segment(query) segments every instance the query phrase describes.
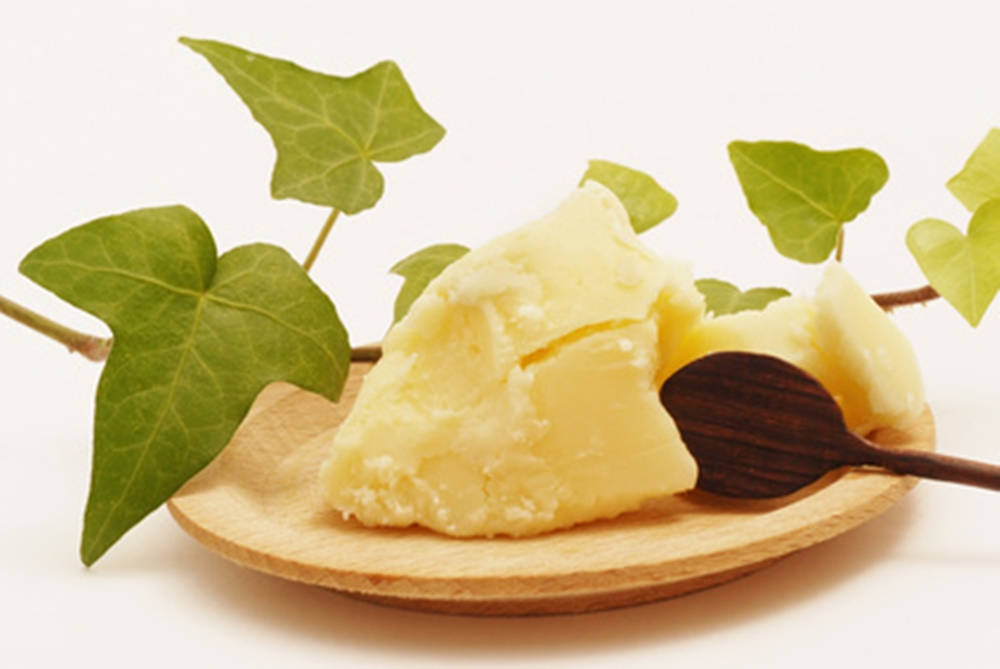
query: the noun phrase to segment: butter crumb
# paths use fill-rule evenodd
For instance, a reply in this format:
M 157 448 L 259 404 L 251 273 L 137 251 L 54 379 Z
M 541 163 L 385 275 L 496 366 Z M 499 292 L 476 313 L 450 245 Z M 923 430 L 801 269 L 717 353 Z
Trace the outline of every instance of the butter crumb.
M 634 286 L 639 284 L 642 280 L 641 272 L 637 265 L 627 260 L 621 260 L 618 264 L 615 271 L 615 278 L 617 282 L 625 286 Z
M 545 313 L 543 309 L 536 304 L 526 304 L 518 307 L 516 314 L 518 318 L 529 320 L 540 320 L 544 318 Z

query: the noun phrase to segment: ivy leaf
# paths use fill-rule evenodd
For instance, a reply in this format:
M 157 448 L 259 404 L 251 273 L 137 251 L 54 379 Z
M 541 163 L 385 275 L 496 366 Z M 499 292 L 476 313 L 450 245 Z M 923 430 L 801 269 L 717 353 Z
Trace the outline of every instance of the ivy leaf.
M 429 283 L 449 265 L 470 251 L 467 247 L 457 244 L 440 244 L 427 247 L 408 256 L 395 264 L 390 271 L 404 278 L 404 283 L 394 303 L 394 324 L 404 317 L 412 304 L 424 290 Z
M 93 466 L 81 548 L 82 561 L 90 566 L 127 531 L 212 460 L 227 443 L 260 390 L 271 381 L 285 380 L 334 400 L 338 398 L 348 371 L 350 348 L 333 304 L 284 250 L 265 244 L 244 245 L 217 257 L 215 244 L 203 220 L 183 206 L 139 210 L 104 218 L 76 227 L 32 250 L 19 269 L 37 283 L 106 322 L 114 333 L 114 344 L 99 382 L 96 403 Z
M 969 223 L 967 235 L 963 235 L 954 225 L 938 219 L 926 219 L 913 224 L 907 234 L 907 245 L 932 287 L 957 309 L 973 327 L 977 326 L 1000 287 L 1000 198 L 988 201 L 977 209 Z
M 974 212 L 989 199 L 1000 198 L 1000 129 L 993 127 L 971 155 L 962 170 L 948 181 L 947 185 L 949 189 L 970 211 Z
M 799 143 L 767 141 L 754 142 L 734 141 L 728 147 L 729 155 L 751 210 L 767 228 L 775 248 L 783 255 L 807 263 L 817 263 L 826 259 L 835 248 L 841 227 L 867 208 L 873 195 L 879 191 L 888 179 L 888 168 L 880 156 L 865 149 L 852 149 L 835 151 L 818 151 Z
M 612 162 L 601 160 L 590 160 L 586 171 L 580 181 L 580 185 L 589 180 L 593 180 L 609 188 L 623 204 L 627 212 L 632 226 L 636 233 L 640 233 L 653 227 L 672 215 L 676 211 L 678 204 L 676 198 L 647 174 Z
M 349 215 L 374 206 L 382 194 L 385 181 L 373 162 L 395 162 L 432 149 L 444 135 L 444 129 L 420 107 L 396 63 L 384 61 L 351 77 L 340 77 L 314 72 L 287 61 L 261 55 L 215 41 L 181 38 L 181 42 L 206 58 L 225 79 L 271 136 L 278 154 L 270 189 L 275 199 L 291 198 L 336 208 Z
M 725 281 L 716 279 L 701 279 L 695 282 L 696 287 L 705 297 L 707 311 L 717 316 L 736 313 L 748 310 L 762 310 L 771 302 L 791 294 L 783 288 L 771 287 L 754 288 L 743 292 L 735 285 Z

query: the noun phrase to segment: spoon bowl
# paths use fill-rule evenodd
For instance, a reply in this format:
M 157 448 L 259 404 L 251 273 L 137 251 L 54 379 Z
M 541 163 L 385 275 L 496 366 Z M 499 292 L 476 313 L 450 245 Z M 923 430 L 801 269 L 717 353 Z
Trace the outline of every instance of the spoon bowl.
M 840 408 L 818 380 L 797 367 L 773 356 L 736 352 L 722 352 L 699 358 L 672 375 L 661 388 L 661 401 L 676 423 L 681 435 L 699 467 L 698 488 L 715 494 L 740 498 L 768 498 L 789 495 L 831 471 L 846 466 L 872 465 L 900 473 L 1000 490 L 1000 467 L 935 453 L 890 449 L 879 446 L 847 430 Z

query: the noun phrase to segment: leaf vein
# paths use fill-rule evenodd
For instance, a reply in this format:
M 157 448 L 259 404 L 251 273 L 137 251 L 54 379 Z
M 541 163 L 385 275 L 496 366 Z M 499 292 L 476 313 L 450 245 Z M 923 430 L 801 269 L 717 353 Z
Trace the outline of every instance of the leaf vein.
M 378 156 L 392 150 L 415 143 L 427 136 L 435 134 L 440 130 L 436 127 L 432 127 L 427 129 L 416 135 L 411 136 L 390 144 L 382 145 L 369 153 L 370 160 L 378 160 Z
M 277 77 L 272 78 L 267 84 L 257 81 L 248 74 L 242 71 L 239 62 L 235 61 L 227 55 L 220 56 L 229 62 L 233 72 L 253 85 L 269 94 L 269 99 L 280 106 L 298 111 L 319 120 L 321 124 L 334 130 L 350 142 L 359 152 L 363 149 L 354 138 L 344 130 L 333 122 L 331 118 L 325 116 L 310 108 L 299 103 L 291 98 L 280 94 L 276 87 L 277 83 Z
M 177 294 L 201 298 L 203 297 L 203 293 L 183 287 L 175 286 L 158 279 L 118 268 L 108 267 L 97 267 L 83 263 L 70 260 L 64 260 L 56 263 L 49 263 L 53 265 L 64 265 L 76 269 L 81 269 L 87 272 L 100 273 L 116 275 L 128 278 L 164 289 Z
M 773 181 L 798 197 L 818 211 L 836 222 L 840 222 L 837 216 L 815 201 L 800 189 L 793 186 L 763 166 L 753 160 L 743 152 L 740 152 L 740 156 L 747 164 L 756 169 Z
M 251 312 L 266 318 L 308 340 L 324 354 L 333 364 L 340 374 L 344 373 L 345 369 L 334 353 L 332 352 L 311 334 L 281 319 L 272 313 L 250 304 L 235 301 L 206 293 L 205 298 L 218 304 L 232 308 Z
M 153 443 L 159 434 L 168 413 L 173 410 L 173 400 L 176 393 L 180 378 L 189 354 L 193 348 L 205 303 L 205 299 L 199 299 L 194 315 L 189 335 L 183 347 L 177 367 L 169 386 L 168 394 L 165 400 L 163 409 L 149 436 L 142 445 L 142 450 L 136 463 L 131 472 L 128 480 L 121 489 L 120 493 L 104 517 L 104 521 L 93 535 L 93 544 L 100 545 L 102 537 L 115 513 L 129 494 L 140 470 L 144 462 L 151 452 Z

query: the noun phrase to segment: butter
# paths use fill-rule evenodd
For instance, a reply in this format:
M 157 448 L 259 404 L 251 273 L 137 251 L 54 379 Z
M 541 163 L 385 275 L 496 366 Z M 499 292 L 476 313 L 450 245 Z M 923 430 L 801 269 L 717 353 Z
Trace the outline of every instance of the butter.
M 821 371 L 829 389 L 843 409 L 848 426 L 862 434 L 881 426 L 905 427 L 922 414 L 925 403 L 923 384 L 916 357 L 911 345 L 896 325 L 838 263 L 832 263 L 827 269 L 815 296 L 816 308 L 815 342 L 827 369 Z
M 367 374 L 354 408 L 335 436 L 331 452 L 320 473 L 321 486 L 331 506 L 367 525 L 405 526 L 416 523 L 451 535 L 527 535 L 635 510 L 644 500 L 694 487 L 697 468 L 657 396 L 666 368 L 686 332 L 700 321 L 705 307 L 686 266 L 661 260 L 640 244 L 619 201 L 604 187 L 590 181 L 548 215 L 470 252 L 439 274 L 385 339 L 382 360 Z
M 862 435 L 878 427 L 905 427 L 921 414 L 925 401 L 921 378 L 915 355 L 909 342 L 883 310 L 877 306 L 839 263 L 829 263 L 814 297 L 787 297 L 772 302 L 763 311 L 749 311 L 707 319 L 687 332 L 664 369 L 668 375 L 693 360 L 713 352 L 735 350 L 774 355 L 802 368 L 817 378 L 842 408 L 847 427 Z

